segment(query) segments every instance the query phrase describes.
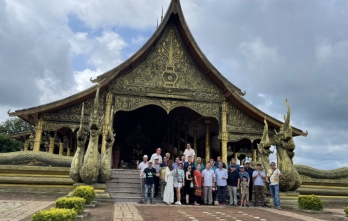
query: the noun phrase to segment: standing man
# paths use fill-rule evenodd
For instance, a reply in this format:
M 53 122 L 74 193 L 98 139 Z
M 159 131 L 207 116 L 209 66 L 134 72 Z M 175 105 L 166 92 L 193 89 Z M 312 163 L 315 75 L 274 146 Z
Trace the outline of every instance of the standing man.
M 239 174 L 236 170 L 235 164 L 234 166 L 233 164 L 230 171 L 228 171 L 228 177 L 227 182 L 230 199 L 230 205 L 238 206 L 237 203 L 237 190 L 239 187 L 240 182 L 240 178 Z
M 215 172 L 216 174 L 217 192 L 218 191 L 219 204 L 223 206 L 226 206 L 226 198 L 227 180 L 228 176 L 227 172 L 225 168 L 223 168 L 223 163 L 219 161 L 218 168 Z
M 185 162 L 186 158 L 185 155 L 182 155 L 181 158 L 181 162 Z
M 191 171 L 193 175 L 195 169 L 196 169 L 195 165 L 192 160 L 192 157 L 190 156 L 188 156 L 188 161 L 184 163 L 184 171 L 186 175 L 187 169 L 190 165 L 192 170 Z
M 226 168 L 226 164 L 221 161 L 221 156 L 218 156 L 217 159 L 217 163 L 216 161 L 214 165 L 217 169 L 219 167 L 219 163 L 222 162 L 223 166 L 223 168 L 227 169 Z
M 253 176 L 253 174 L 252 176 L 254 170 L 250 167 L 250 161 L 246 161 L 245 164 L 244 171 L 248 173 L 250 178 Z M 253 179 L 250 179 L 249 188 L 249 202 L 252 202 L 253 187 L 254 183 L 253 185 Z
M 268 171 L 266 179 L 266 182 L 269 183 L 270 190 L 273 200 L 274 204 L 274 208 L 281 210 L 280 204 L 279 185 L 279 179 L 282 175 L 282 174 L 279 169 L 276 168 L 276 164 L 273 162 L 272 161 L 270 165 L 271 167 Z
M 160 181 L 160 177 L 156 176 L 154 178 L 154 186 L 155 190 L 154 197 L 157 199 L 159 199 L 159 194 L 158 196 Z M 153 166 L 154 169 L 156 170 L 156 174 L 159 174 L 160 173 L 160 169 L 161 167 L 159 163 L 159 158 L 157 157 L 155 157 L 155 162 Z
M 236 170 L 239 174 L 240 170 L 240 165 L 236 164 L 236 159 L 235 158 L 231 158 L 231 162 L 228 168 L 230 170 L 232 165 L 234 165 L 236 169 Z
M 162 167 L 166 167 L 167 165 L 168 159 L 165 155 L 165 157 L 163 157 L 163 162 L 159 165 Z
M 261 206 L 264 207 L 264 179 L 266 179 L 266 175 L 265 174 L 261 169 L 261 164 L 257 164 L 257 168 L 254 172 L 253 170 L 252 178 L 254 181 L 255 199 L 255 206 L 258 206 L 259 198 L 260 196 L 261 202 Z
M 215 172 L 218 167 L 215 166 L 215 162 L 214 159 L 210 159 L 209 164 L 210 162 L 211 168 L 214 172 Z
M 180 161 L 180 158 L 178 157 L 175 158 L 175 163 L 173 164 L 173 168 L 176 169 L 177 169 Z
M 142 175 L 144 171 L 144 169 L 148 167 L 148 157 L 149 156 L 145 155 L 143 157 L 143 163 L 142 161 L 139 165 L 139 161 L 137 161 L 137 169 L 140 170 L 140 180 L 141 182 L 140 181 L 142 195 L 143 197 L 145 182 L 145 177 L 142 176 Z
M 158 148 L 156 149 L 156 153 L 152 154 L 150 161 L 153 162 L 154 162 L 155 157 L 158 157 L 159 158 L 159 162 L 161 165 L 162 161 L 161 150 L 162 149 Z
M 210 163 L 208 163 L 206 164 L 206 168 L 202 173 L 202 179 L 204 194 L 204 204 L 209 204 L 210 206 L 213 202 L 212 195 L 212 188 L 215 187 L 216 177 L 215 178 L 215 173 L 212 169 L 211 171 L 211 167 Z
M 168 161 L 170 160 L 170 155 L 171 157 L 170 153 L 166 153 L 165 156 L 166 156 Z
M 154 196 L 154 181 L 155 183 L 154 177 L 159 175 L 156 171 L 152 166 L 152 162 L 151 161 L 148 163 L 148 167 L 144 169 L 144 172 L 142 173 L 142 177 L 145 177 L 145 183 L 144 194 L 143 192 L 144 197 L 143 201 L 139 203 L 143 203 L 146 204 L 147 200 L 147 195 L 149 187 L 150 189 L 151 194 L 150 197 L 150 203 L 153 204 L 154 204 L 153 200 Z
M 191 144 L 189 143 L 188 142 L 187 147 L 184 152 L 185 158 L 185 162 L 189 161 L 188 160 L 189 155 L 190 156 L 192 157 L 192 161 L 194 161 L 195 155 L 195 151 L 191 148 Z

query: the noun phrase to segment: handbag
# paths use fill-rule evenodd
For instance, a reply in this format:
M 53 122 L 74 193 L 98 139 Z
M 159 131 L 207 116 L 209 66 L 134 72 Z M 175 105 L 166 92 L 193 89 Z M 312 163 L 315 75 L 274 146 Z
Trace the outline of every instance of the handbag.
M 164 186 L 166 186 L 167 182 L 165 181 L 163 181 L 162 184 Z

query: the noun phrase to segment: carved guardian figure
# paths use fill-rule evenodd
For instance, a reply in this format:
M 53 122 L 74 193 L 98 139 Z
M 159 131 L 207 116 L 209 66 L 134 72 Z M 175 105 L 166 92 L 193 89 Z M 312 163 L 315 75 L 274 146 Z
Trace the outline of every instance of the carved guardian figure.
M 94 109 L 91 117 L 90 126 L 90 137 L 89 142 L 85 156 L 84 155 L 83 165 L 80 170 L 80 174 L 81 178 L 84 183 L 89 184 L 96 183 L 99 175 L 100 165 L 100 155 L 98 151 L 98 140 L 100 132 L 99 124 L 98 119 L 98 105 L 99 89 L 99 85 L 98 83 L 97 90 L 94 105 Z
M 257 162 L 262 164 L 262 166 L 266 172 L 270 168 L 269 164 L 270 166 L 269 157 L 270 153 L 274 153 L 268 149 L 271 147 L 271 143 L 269 139 L 268 132 L 268 125 L 265 116 L 264 120 L 265 126 L 264 124 L 264 129 L 262 138 L 259 144 L 257 144 L 258 154 L 257 158 Z
M 84 103 L 82 103 L 82 109 L 81 114 L 80 125 L 79 129 L 77 133 L 77 148 L 74 156 L 72 160 L 70 171 L 70 177 L 76 182 L 81 182 L 81 178 L 79 172 L 82 166 L 83 160 L 84 150 L 86 139 L 85 141 L 84 128 Z
M 105 138 L 104 138 L 106 142 L 106 149 L 103 154 L 102 157 L 101 162 L 101 166 L 99 178 L 99 182 L 101 183 L 105 183 L 110 180 L 112 172 L 111 169 L 111 162 L 112 148 L 114 141 L 115 134 L 113 134 L 113 109 L 112 107 L 111 114 L 111 118 L 110 116 L 111 122 L 110 120 L 111 124 L 109 127 Z
M 283 175 L 280 179 L 280 191 L 293 191 L 299 188 L 302 183 L 302 180 L 293 164 L 292 160 L 289 156 L 291 156 L 295 148 L 295 144 L 293 140 L 292 133 L 292 128 L 290 124 L 290 112 L 291 110 L 287 100 L 286 99 L 286 104 L 288 108 L 287 114 L 284 118 L 285 120 L 285 124 L 281 129 L 274 137 L 278 156 L 280 160 L 278 163 L 278 167 L 281 171 Z

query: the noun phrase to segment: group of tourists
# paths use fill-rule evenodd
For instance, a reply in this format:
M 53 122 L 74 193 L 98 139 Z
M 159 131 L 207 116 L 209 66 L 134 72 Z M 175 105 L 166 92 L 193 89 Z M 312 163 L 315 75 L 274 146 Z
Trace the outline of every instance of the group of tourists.
M 273 200 L 274 208 L 281 209 L 280 205 L 279 186 L 279 179 L 282 175 L 274 162 L 270 163 L 270 168 L 267 174 L 262 170 L 261 164 L 257 164 L 254 171 L 250 166 L 250 162 L 246 160 L 245 165 L 240 165 L 236 164 L 236 159 L 232 158 L 228 167 L 222 162 L 221 157 L 217 157 L 217 161 L 212 159 L 204 165 L 201 158 L 197 156 L 196 163 L 194 163 L 195 155 L 195 151 L 191 148 L 191 144 L 187 144 L 187 148 L 181 158 L 176 157 L 174 163 L 170 158 L 170 154 L 166 153 L 162 159 L 161 149 L 157 148 L 155 153 L 151 156 L 150 161 L 148 161 L 148 156 L 144 154 L 143 161 L 136 166 L 140 171 L 142 195 L 143 199 L 138 203 L 146 203 L 149 190 L 150 190 L 150 203 L 154 205 L 154 198 L 158 199 L 161 197 L 167 205 L 175 204 L 181 206 L 181 190 L 183 189 L 186 204 L 190 204 L 190 196 L 194 194 L 194 205 L 221 205 L 225 206 L 227 204 L 226 197 L 228 191 L 229 197 L 229 205 L 234 206 L 249 207 L 249 203 L 252 199 L 253 189 L 255 193 L 255 206 L 265 206 L 264 201 L 264 194 L 265 182 L 269 183 L 269 187 Z M 240 197 L 240 204 L 238 204 L 238 192 Z M 161 184 L 161 192 L 159 195 L 159 188 Z

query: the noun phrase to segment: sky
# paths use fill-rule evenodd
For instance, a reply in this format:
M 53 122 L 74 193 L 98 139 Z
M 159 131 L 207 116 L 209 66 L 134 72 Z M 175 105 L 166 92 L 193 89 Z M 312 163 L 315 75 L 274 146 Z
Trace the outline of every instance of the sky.
M 348 150 L 348 118 L 346 114 L 348 109 L 348 85 L 348 1 L 320 0 L 316 1 L 256 0 L 181 0 L 182 8 L 188 25 L 196 41 L 205 55 L 224 76 L 243 91 L 247 92 L 244 98 L 261 110 L 281 121 L 286 111 L 285 99 L 288 98 L 292 110 L 291 125 L 309 132 L 308 137 L 295 137 L 296 145 L 294 163 L 306 165 L 322 169 L 331 169 L 348 166 L 347 156 Z M 26 1 L 14 0 L 0 0 L 0 123 L 8 118 L 7 111 L 31 107 L 50 102 L 69 96 L 93 85 L 89 80 L 115 67 L 136 52 L 155 31 L 158 18 L 160 23 L 162 5 L 165 12 L 170 0 L 87 0 L 83 1 L 71 0 L 30 0 Z

